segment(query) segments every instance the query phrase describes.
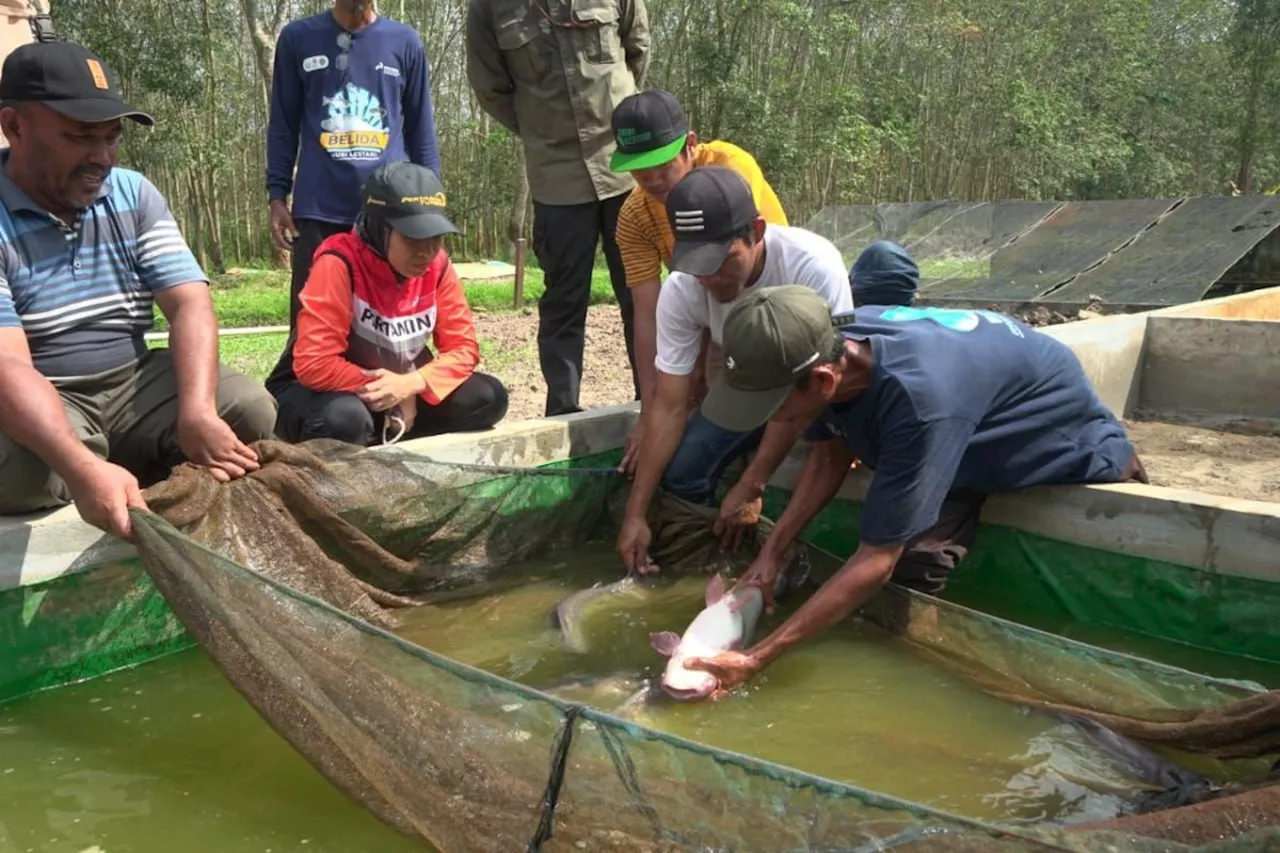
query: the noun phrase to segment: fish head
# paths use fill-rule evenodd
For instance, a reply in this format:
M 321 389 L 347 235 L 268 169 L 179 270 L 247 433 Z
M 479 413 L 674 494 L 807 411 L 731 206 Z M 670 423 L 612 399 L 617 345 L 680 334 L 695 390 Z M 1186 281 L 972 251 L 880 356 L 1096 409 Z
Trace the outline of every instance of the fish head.
M 707 698 L 718 689 L 719 683 L 718 678 L 708 671 L 687 668 L 684 664 L 684 655 L 670 659 L 660 685 L 666 694 L 677 701 L 695 701 Z
M 651 635 L 651 644 L 655 651 L 669 659 L 661 682 L 662 690 L 674 699 L 685 701 L 703 698 L 715 690 L 719 681 L 710 673 L 700 670 L 691 670 L 684 666 L 684 662 L 689 656 L 680 637 L 672 632 L 662 632 Z

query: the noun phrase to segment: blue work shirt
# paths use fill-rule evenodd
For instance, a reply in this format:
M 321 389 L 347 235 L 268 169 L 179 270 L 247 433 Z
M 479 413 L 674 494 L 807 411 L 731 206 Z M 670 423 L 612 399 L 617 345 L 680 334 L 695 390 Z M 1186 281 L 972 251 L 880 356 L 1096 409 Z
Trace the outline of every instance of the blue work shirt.
M 837 438 L 875 473 L 862 510 L 860 538 L 871 545 L 904 545 L 933 526 L 949 491 L 961 488 L 983 493 L 1007 492 L 1045 484 L 1116 482 L 1122 479 L 1134 451 L 1123 427 L 1096 395 L 1073 352 L 1062 342 L 996 312 L 930 308 L 867 306 L 858 309 L 855 322 L 839 327 L 845 338 L 868 344 L 873 362 L 869 386 L 856 400 L 830 405 L 805 434 L 811 441 Z
M 293 190 L 292 216 L 350 225 L 361 208 L 361 188 L 365 180 L 380 163 L 407 160 L 441 174 L 426 57 L 419 34 L 409 26 L 380 16 L 363 28 L 350 34 L 338 24 L 330 10 L 289 23 L 281 32 L 276 49 L 267 138 L 267 186 L 270 199 L 283 199 Z M 338 42 L 344 33 L 351 41 L 345 52 Z

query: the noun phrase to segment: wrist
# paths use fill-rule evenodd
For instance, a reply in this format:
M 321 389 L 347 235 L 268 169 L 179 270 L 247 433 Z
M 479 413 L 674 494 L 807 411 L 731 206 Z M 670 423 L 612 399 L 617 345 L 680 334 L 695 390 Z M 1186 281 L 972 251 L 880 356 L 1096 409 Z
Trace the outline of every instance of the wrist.
M 94 454 L 82 443 L 77 440 L 78 449 L 60 454 L 59 464 L 55 466 L 50 466 L 74 492 L 76 485 L 82 482 L 95 469 L 105 461 Z
M 623 522 L 638 520 L 647 522 L 647 514 L 650 501 L 650 497 L 642 495 L 633 487 L 631 493 L 624 508 L 623 518 Z
M 765 490 L 766 484 L 764 480 L 754 475 L 749 467 L 744 473 L 738 482 L 737 487 L 747 493 L 748 499 L 753 500 L 758 499 L 763 497 Z
M 177 423 L 180 428 L 191 425 L 204 422 L 217 416 L 216 406 L 211 402 L 187 403 L 180 401 L 178 406 Z
M 764 669 L 778 656 L 776 652 L 772 652 L 769 643 L 769 638 L 765 638 L 754 646 L 743 652 L 750 662 L 754 674 Z
M 781 562 L 785 552 L 790 543 L 785 534 L 775 527 L 768 535 L 763 542 L 757 555 L 757 559 L 766 559 L 776 562 Z

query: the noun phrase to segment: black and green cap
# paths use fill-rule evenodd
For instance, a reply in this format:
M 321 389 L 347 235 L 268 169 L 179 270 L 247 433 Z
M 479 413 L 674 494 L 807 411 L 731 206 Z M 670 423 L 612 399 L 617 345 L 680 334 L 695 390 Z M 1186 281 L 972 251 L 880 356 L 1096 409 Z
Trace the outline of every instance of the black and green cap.
M 722 381 L 713 383 L 703 404 L 702 414 L 718 427 L 734 432 L 748 432 L 765 423 L 776 413 L 807 369 L 834 350 L 838 336 L 828 303 L 812 288 L 797 285 L 751 289 L 730 312 L 725 321 L 722 346 L 725 368 Z
M 688 122 L 682 107 L 674 96 L 664 90 L 650 90 L 631 95 L 619 103 L 612 114 L 611 120 L 616 146 L 610 165 L 612 170 L 622 172 L 650 168 L 663 165 L 674 159 L 684 147 L 689 131 Z
M 408 239 L 421 239 L 460 232 L 447 215 L 447 200 L 441 180 L 430 168 L 405 161 L 391 161 L 378 166 L 366 180 L 363 186 L 363 202 L 366 215 L 384 221 Z

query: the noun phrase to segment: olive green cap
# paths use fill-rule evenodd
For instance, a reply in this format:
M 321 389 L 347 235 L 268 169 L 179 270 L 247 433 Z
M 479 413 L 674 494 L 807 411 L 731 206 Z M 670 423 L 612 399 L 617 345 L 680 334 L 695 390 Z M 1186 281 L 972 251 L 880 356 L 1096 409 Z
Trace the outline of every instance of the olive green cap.
M 712 384 L 701 411 L 712 423 L 732 432 L 747 432 L 767 422 L 782 405 L 805 370 L 833 351 L 837 335 L 828 303 L 812 289 L 798 284 L 750 290 L 730 311 L 724 324 L 722 348 L 725 363 L 724 380 Z

